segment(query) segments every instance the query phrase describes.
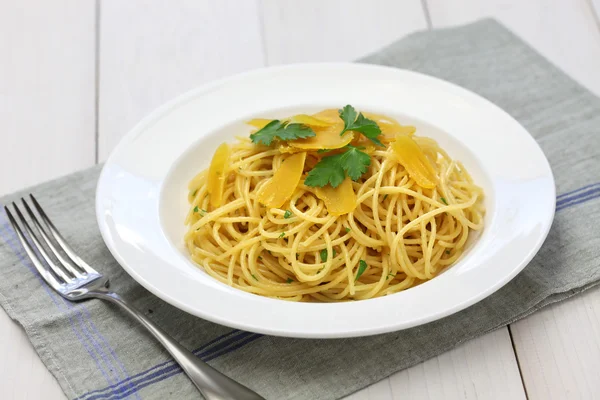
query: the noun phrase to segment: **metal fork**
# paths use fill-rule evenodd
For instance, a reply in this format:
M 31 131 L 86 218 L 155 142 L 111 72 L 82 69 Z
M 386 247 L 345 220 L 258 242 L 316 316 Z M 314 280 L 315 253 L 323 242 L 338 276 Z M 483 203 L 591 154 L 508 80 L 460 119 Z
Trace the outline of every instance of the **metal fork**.
M 4 207 L 12 226 L 28 256 L 46 283 L 68 301 L 77 301 L 95 298 L 106 300 L 122 308 L 125 312 L 138 321 L 160 342 L 179 364 L 206 399 L 211 400 L 265 400 L 260 395 L 212 368 L 182 346 L 157 325 L 114 292 L 109 291 L 109 279 L 92 268 L 73 251 L 48 217 L 34 196 L 30 194 L 31 200 L 45 227 L 40 222 L 25 199 L 20 200 L 39 234 L 36 235 L 16 204 L 12 203 L 14 209 L 31 240 L 33 247 L 29 242 L 9 209 Z M 51 257 L 46 248 L 40 241 L 40 237 L 54 257 Z M 36 250 L 42 258 L 37 257 Z

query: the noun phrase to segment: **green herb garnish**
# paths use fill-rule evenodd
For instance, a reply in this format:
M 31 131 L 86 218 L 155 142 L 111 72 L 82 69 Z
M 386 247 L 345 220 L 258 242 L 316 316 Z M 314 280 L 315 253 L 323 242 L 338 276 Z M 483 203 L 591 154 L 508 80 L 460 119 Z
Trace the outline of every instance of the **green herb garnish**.
M 296 123 L 287 123 L 277 120 L 273 120 L 256 132 L 250 135 L 250 137 L 253 143 L 257 144 L 261 143 L 270 146 L 274 139 L 287 140 L 291 140 L 312 137 L 316 135 L 314 131 L 309 127 L 305 125 Z
M 440 200 L 446 205 L 448 205 L 448 203 L 444 197 L 441 197 Z
M 284 214 L 284 219 L 288 219 L 292 216 L 292 212 L 290 210 L 286 210 Z
M 191 194 L 192 198 L 193 197 L 197 194 L 198 190 L 197 188 L 196 190 L 194 190 Z
M 286 234 L 287 233 L 283 232 L 279 235 L 279 238 L 284 238 Z
M 450 250 L 446 250 L 445 252 L 446 254 L 450 254 L 452 252 Z
M 385 201 L 388 196 L 388 194 L 385 194 L 383 198 L 383 201 Z
M 367 263 L 363 260 L 361 259 L 359 262 L 359 266 L 356 277 L 355 276 L 355 281 L 357 281 L 367 268 Z
M 199 211 L 199 207 L 197 206 L 195 206 L 193 210 L 194 213 L 198 213 Z
M 257 277 L 253 274 L 251 274 L 252 277 L 257 281 L 258 281 Z
M 348 233 L 352 230 L 350 228 L 346 227 L 345 229 L 346 233 Z
M 386 280 L 388 280 L 391 275 L 392 278 L 392 280 L 394 276 L 395 278 L 395 274 L 390 273 L 386 276 Z
M 346 105 L 344 108 L 339 110 L 340 117 L 344 122 L 344 128 L 340 135 L 343 135 L 346 131 L 350 130 L 361 133 L 376 144 L 383 147 L 384 146 L 377 137 L 381 134 L 381 130 L 374 120 L 366 118 L 362 113 L 358 113 L 351 105 Z
M 327 249 L 324 249 L 320 251 L 320 258 L 322 262 L 326 262 L 327 261 L 328 253 Z M 332 258 L 335 258 L 336 254 L 336 252 L 334 248 L 332 251 Z
M 258 260 L 262 260 L 263 259 L 262 256 L 258 256 Z
M 322 262 L 326 262 L 327 261 L 328 253 L 327 249 L 324 249 L 320 251 L 320 258 Z
M 343 182 L 347 174 L 352 180 L 356 181 L 366 172 L 368 167 L 371 163 L 371 158 L 368 154 L 363 152 L 362 148 L 349 145 L 347 145 L 344 152 L 322 158 L 309 173 L 304 183 L 308 186 L 316 187 L 314 186 L 322 187 L 328 184 L 335 188 Z
M 293 279 L 291 278 L 287 278 L 286 283 L 287 283 L 289 284 L 293 282 Z

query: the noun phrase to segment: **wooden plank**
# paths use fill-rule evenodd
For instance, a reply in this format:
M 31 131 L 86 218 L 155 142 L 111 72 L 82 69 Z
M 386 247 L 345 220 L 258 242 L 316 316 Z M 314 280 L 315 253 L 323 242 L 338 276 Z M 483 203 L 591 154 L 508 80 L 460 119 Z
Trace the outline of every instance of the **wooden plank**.
M 326 2 L 310 1 L 299 2 L 288 0 L 262 0 L 263 21 L 268 64 L 314 61 L 350 61 L 369 53 L 413 31 L 428 28 L 420 1 L 405 2 L 365 1 L 330 1 Z M 506 394 L 513 396 L 503 398 L 524 398 L 524 393 L 507 328 L 503 329 L 468 343 L 453 351 L 397 374 L 348 397 L 348 400 L 418 398 L 430 392 L 432 399 L 439 398 L 499 398 Z M 407 381 L 412 391 L 406 392 Z M 367 29 L 375 25 L 378 29 Z
M 492 17 L 497 19 L 522 38 L 538 51 L 576 80 L 586 86 L 596 94 L 600 94 L 600 32 L 597 18 L 593 12 L 593 8 L 588 0 L 578 0 L 549 2 L 544 0 L 496 0 L 490 1 L 468 0 L 460 0 L 449 2 L 445 0 L 427 0 L 433 28 L 462 24 L 486 17 Z
M 0 195 L 94 164 L 95 94 L 95 4 L 93 0 L 40 2 L 32 0 L 18 2 L 4 1 L 0 3 L 0 128 L 2 139 L 0 143 L 0 168 L 3 172 L 0 181 Z
M 0 180 L 0 195 L 95 164 L 95 0 L 39 2 L 32 0 L 16 2 L 5 1 L 0 3 L 0 135 L 0 170 L 4 171 Z M 11 320 L 2 309 L 0 313 L 0 399 L 65 399 L 57 382 L 40 360 L 21 328 Z
M 389 378 L 349 396 L 346 400 L 413 399 L 457 399 L 502 400 L 506 399 L 517 400 L 526 398 L 507 328 L 503 328 L 466 343 L 448 352 L 405 370 L 399 372 Z
M 596 21 L 596 23 L 599 29 L 600 29 L 600 0 L 591 0 L 591 4 L 592 12 L 594 13 Z
M 268 65 L 297 62 L 334 61 L 350 61 L 374 51 L 415 30 L 426 29 L 427 25 L 420 0 L 400 1 L 378 0 L 331 0 L 327 1 L 313 0 L 298 1 L 294 0 L 262 0 L 264 35 Z
M 533 399 L 595 398 L 600 388 L 600 350 L 597 343 L 600 332 L 600 290 L 594 290 L 587 294 L 548 308 L 512 325 L 513 338 L 528 396 Z M 578 0 L 567 2 L 547 2 L 542 0 L 522 2 L 517 0 L 480 2 L 476 0 L 461 0 L 450 4 L 442 0 L 428 0 L 433 27 L 447 26 L 464 23 L 484 17 L 493 17 L 499 20 L 559 67 L 595 93 L 600 94 L 600 36 L 598 13 L 599 0 Z
M 473 340 L 439 356 L 395 375 L 390 378 L 394 399 L 408 398 L 425 399 L 526 399 L 518 369 L 507 328 L 503 328 Z
M 168 100 L 207 81 L 264 65 L 264 55 L 260 32 L 260 24 L 257 4 L 253 1 L 238 1 L 232 0 L 218 1 L 204 0 L 198 1 L 162 2 L 102 0 L 100 12 L 100 65 L 99 88 L 100 97 L 99 116 L 99 159 L 104 160 L 121 137 L 143 117 Z
M 527 392 L 531 400 L 540 399 L 596 398 L 600 390 L 600 315 L 600 287 L 569 300 L 553 305 L 511 325 L 511 329 Z
M 14 323 L 4 311 L 0 309 L 0 399 L 38 399 L 61 400 L 66 398 L 59 385 L 38 356 L 21 327 Z

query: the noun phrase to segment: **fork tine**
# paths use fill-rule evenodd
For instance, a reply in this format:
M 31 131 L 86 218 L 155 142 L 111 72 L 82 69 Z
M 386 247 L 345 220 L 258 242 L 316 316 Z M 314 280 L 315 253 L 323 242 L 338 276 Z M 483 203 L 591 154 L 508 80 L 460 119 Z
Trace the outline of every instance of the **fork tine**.
M 55 264 L 51 257 L 48 254 L 34 233 L 29 224 L 21 212 L 17 205 L 13 201 L 12 205 L 19 218 L 21 223 L 25 228 L 30 238 L 34 245 L 37 249 L 52 271 L 66 283 L 72 280 L 72 277 L 68 276 L 62 268 Z
M 57 291 L 59 290 L 61 285 L 48 269 L 39 259 L 35 253 L 35 252 L 29 243 L 25 238 L 23 233 L 21 229 L 15 220 L 12 214 L 9 209 L 5 205 L 4 209 L 14 230 L 15 231 L 20 242 L 28 256 L 31 261 L 39 273 L 46 282 Z
M 97 271 L 90 266 L 77 255 L 67 243 L 44 211 L 43 209 L 34 196 L 30 193 L 30 197 L 35 207 L 45 224 L 48 229 L 56 241 L 62 249 L 76 265 L 82 269 L 89 274 L 97 274 Z
M 68 260 L 57 250 L 54 244 L 48 235 L 45 230 L 41 225 L 38 219 L 31 209 L 26 201 L 22 198 L 21 200 L 27 212 L 34 224 L 37 230 L 54 255 L 59 261 L 63 267 L 73 276 L 79 278 L 83 277 L 83 274 Z

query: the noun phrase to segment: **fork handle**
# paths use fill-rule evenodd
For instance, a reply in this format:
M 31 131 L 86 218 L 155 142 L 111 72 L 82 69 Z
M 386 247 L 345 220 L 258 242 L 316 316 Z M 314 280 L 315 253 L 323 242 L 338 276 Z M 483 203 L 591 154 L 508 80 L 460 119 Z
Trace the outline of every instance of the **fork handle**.
M 191 352 L 186 349 L 156 324 L 114 292 L 99 290 L 89 292 L 88 296 L 106 300 L 121 307 L 124 311 L 142 324 L 165 348 L 182 368 L 197 388 L 207 400 L 266 400 L 253 391 L 216 370 L 201 360 Z

